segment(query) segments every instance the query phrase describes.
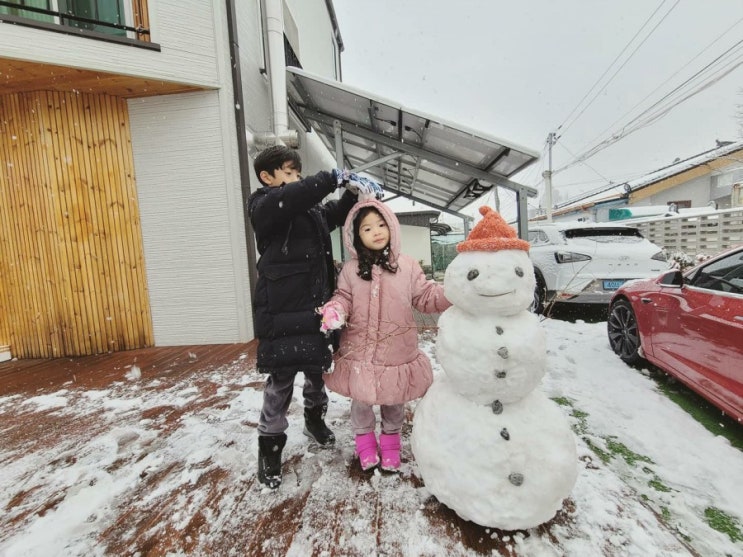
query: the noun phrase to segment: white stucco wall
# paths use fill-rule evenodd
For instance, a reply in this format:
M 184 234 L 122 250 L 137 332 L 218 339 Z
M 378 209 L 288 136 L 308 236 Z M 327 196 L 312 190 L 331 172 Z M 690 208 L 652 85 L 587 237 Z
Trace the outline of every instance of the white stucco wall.
M 324 0 L 286 0 L 286 4 L 298 28 L 300 59 L 303 67 L 306 71 L 317 74 L 330 79 L 339 79 L 336 70 L 337 47 L 330 17 Z
M 253 339 L 242 206 L 231 104 L 226 104 L 217 91 L 137 99 L 129 102 L 135 170 L 155 342 L 157 346 L 222 343 L 245 341 Z
M 430 232 L 428 228 L 406 225 L 401 225 L 402 247 L 402 252 L 420 262 L 422 260 L 424 265 L 431 265 L 431 255 Z
M 710 199 L 710 175 L 706 175 L 691 180 L 673 188 L 670 188 L 632 204 L 638 206 L 642 206 L 665 205 L 671 201 L 687 200 L 691 200 L 691 207 L 703 207 L 707 205 Z
M 235 5 L 239 48 L 241 77 L 243 84 L 244 107 L 246 124 L 252 133 L 264 133 L 272 130 L 272 110 L 269 81 L 267 75 L 267 52 L 264 54 L 264 30 L 258 1 L 236 1 Z

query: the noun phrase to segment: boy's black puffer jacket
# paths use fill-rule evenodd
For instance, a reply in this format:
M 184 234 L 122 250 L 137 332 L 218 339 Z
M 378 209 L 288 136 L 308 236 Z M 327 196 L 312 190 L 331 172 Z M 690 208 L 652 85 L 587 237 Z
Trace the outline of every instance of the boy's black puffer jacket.
M 333 355 L 327 346 L 331 343 L 320 330 L 320 317 L 314 310 L 329 299 L 335 288 L 335 273 L 330 232 L 343 224 L 348 213 L 356 201 L 356 195 L 346 191 L 341 199 L 320 203 L 326 196 L 335 191 L 337 185 L 331 173 L 322 172 L 296 182 L 277 187 L 263 187 L 251 195 L 248 201 L 249 214 L 260 256 L 257 264 L 258 276 L 253 302 L 255 313 L 256 336 L 259 340 L 257 363 L 259 371 L 272 374 L 293 373 L 299 371 L 307 373 L 320 373 L 330 368 Z

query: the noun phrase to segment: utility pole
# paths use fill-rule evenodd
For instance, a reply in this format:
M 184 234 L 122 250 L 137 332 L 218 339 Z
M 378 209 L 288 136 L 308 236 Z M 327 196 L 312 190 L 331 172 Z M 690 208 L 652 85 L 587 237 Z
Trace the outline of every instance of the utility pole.
M 556 142 L 557 138 L 555 132 L 550 132 L 547 137 L 548 153 L 548 169 L 543 172 L 543 176 L 545 184 L 545 201 L 547 222 L 552 222 L 552 209 L 553 205 L 552 198 L 552 147 Z

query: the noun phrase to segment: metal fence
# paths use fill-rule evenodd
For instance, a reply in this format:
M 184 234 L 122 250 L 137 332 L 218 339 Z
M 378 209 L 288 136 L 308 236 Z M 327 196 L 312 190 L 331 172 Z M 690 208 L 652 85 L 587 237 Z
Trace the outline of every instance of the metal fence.
M 727 210 L 721 210 L 701 215 L 689 216 L 668 217 L 654 220 L 641 221 L 637 220 L 633 221 L 633 225 L 637 226 L 645 237 L 670 253 L 681 252 L 691 256 L 708 255 L 713 255 L 723 250 L 743 243 L 743 207 Z

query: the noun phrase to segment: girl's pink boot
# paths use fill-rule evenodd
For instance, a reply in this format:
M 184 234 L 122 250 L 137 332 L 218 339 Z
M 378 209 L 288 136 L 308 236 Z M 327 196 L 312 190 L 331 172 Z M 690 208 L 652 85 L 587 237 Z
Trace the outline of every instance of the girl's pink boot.
M 367 471 L 379 464 L 379 457 L 377 451 L 377 440 L 374 432 L 355 436 L 356 453 L 359 457 L 359 459 L 362 470 Z
M 380 437 L 381 469 L 387 471 L 398 471 L 401 465 L 400 456 L 400 433 L 390 434 L 381 433 Z

